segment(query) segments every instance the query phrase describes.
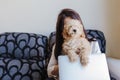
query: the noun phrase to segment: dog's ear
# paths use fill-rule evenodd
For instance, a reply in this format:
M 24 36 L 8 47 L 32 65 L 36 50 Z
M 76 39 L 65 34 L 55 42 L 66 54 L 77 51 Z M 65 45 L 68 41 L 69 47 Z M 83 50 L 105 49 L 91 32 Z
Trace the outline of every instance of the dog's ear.
M 64 39 L 68 38 L 66 37 L 68 36 L 66 31 L 64 29 L 62 33 Z

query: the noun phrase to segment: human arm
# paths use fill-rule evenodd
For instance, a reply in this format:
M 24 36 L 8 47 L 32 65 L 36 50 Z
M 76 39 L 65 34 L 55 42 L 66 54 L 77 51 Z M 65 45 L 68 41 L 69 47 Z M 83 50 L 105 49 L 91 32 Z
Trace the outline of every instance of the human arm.
M 49 77 L 57 77 L 58 73 L 58 64 L 56 59 L 55 58 L 54 52 L 55 46 L 55 44 L 52 49 L 52 52 L 50 60 L 48 64 L 47 70 L 48 76 Z

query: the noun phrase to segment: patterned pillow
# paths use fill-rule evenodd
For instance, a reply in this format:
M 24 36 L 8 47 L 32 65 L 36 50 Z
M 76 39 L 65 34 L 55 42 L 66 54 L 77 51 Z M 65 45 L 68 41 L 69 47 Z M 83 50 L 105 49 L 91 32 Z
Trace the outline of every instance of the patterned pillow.
M 45 80 L 45 79 L 47 76 L 47 74 L 42 61 L 41 60 L 37 60 L 27 59 L 29 60 L 25 59 L 18 59 L 4 58 L 0 58 L 0 80 Z
M 88 39 L 95 39 L 93 38 L 97 39 L 98 42 L 102 53 L 105 53 L 106 47 L 106 41 L 104 35 L 104 33 L 98 30 L 86 30 L 87 35 Z M 55 38 L 56 32 L 52 32 L 49 37 L 49 47 L 50 53 L 52 50 L 52 48 L 55 42 Z
M 36 58 L 40 59 L 38 58 L 42 58 L 46 55 L 47 51 L 47 37 L 39 34 L 27 33 L 23 33 L 13 32 L 11 33 L 6 33 L 0 34 L 0 57 L 3 57 L 16 58 L 29 59 Z
M 98 30 L 86 30 L 87 35 L 88 39 L 94 39 L 94 38 L 98 41 L 100 48 L 101 52 L 104 53 L 106 52 L 106 40 L 103 32 Z

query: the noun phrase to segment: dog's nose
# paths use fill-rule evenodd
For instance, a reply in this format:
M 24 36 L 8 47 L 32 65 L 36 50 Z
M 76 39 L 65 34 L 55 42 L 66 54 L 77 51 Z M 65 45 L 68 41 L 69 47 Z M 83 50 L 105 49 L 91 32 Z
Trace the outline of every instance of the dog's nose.
M 76 32 L 75 28 L 74 30 L 73 28 L 73 32 Z

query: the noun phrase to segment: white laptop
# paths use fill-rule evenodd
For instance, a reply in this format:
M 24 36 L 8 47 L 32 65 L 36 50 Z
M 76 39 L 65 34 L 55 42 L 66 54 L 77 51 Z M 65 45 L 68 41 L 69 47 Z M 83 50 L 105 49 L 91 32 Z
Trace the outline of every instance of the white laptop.
M 78 59 L 79 60 L 73 63 L 69 62 L 69 60 L 67 56 L 60 56 L 58 57 L 59 71 L 59 80 L 110 80 L 110 78 L 107 64 L 105 54 L 92 54 L 94 55 L 90 55 L 89 60 L 89 64 L 85 67 L 84 67 L 80 64 L 80 60 Z

